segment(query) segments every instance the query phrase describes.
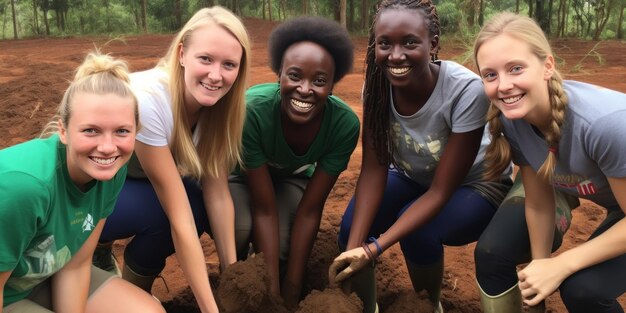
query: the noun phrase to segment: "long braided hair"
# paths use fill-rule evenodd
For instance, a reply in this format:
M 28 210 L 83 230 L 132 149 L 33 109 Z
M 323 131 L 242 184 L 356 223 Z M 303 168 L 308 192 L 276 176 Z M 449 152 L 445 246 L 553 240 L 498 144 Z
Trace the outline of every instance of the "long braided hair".
M 371 138 L 364 138 L 364 140 L 373 140 L 373 144 L 378 161 L 382 164 L 395 164 L 393 155 L 395 150 L 390 127 L 390 108 L 391 104 L 389 83 L 383 71 L 375 62 L 376 35 L 374 30 L 377 22 L 382 12 L 388 9 L 414 10 L 422 13 L 427 25 L 429 32 L 429 37 L 440 36 L 440 25 L 435 5 L 429 0 L 385 0 L 378 5 L 377 12 L 370 30 L 366 56 L 365 79 L 363 94 L 364 110 L 364 126 L 371 131 Z M 437 53 L 439 48 L 438 48 L 431 56 L 432 62 L 438 59 Z
M 502 34 L 506 34 L 528 44 L 533 54 L 541 61 L 545 61 L 548 56 L 553 54 L 549 43 L 543 32 L 536 22 L 530 18 L 506 12 L 494 16 L 481 30 L 477 36 L 474 46 L 474 61 L 480 69 L 480 65 L 477 61 L 477 53 L 483 43 L 490 39 Z M 550 181 L 557 161 L 557 150 L 561 136 L 561 127 L 565 119 L 565 110 L 569 101 L 563 89 L 563 82 L 561 74 L 555 69 L 551 78 L 547 83 L 551 113 L 551 121 L 548 129 L 544 136 L 549 149 L 548 155 L 538 172 L 539 176 Z M 500 120 L 501 112 L 492 102 L 488 110 L 487 119 L 490 125 L 491 142 L 486 151 L 486 167 L 485 178 L 490 179 L 497 179 L 511 160 L 510 146 L 502 133 L 503 127 Z

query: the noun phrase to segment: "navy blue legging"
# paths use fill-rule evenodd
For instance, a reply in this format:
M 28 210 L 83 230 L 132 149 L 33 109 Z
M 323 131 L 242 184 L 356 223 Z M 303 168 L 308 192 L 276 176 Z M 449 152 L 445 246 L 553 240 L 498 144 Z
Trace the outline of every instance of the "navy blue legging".
M 480 238 L 475 250 L 476 273 L 478 282 L 483 291 L 489 295 L 496 296 L 508 290 L 518 282 L 516 265 L 531 261 L 530 243 L 524 211 L 524 197 L 513 197 L 505 200 L 489 225 Z M 626 254 L 617 257 L 579 271 L 568 277 L 559 288 L 560 295 L 569 312 L 582 313 L 619 313 L 624 312 L 616 299 L 626 291 Z M 624 214 L 618 206 L 609 208 L 607 217 L 588 239 L 591 239 L 601 234 L 624 217 Z M 560 247 L 562 235 L 556 230 L 553 245 L 553 251 Z
M 400 242 L 402 250 L 406 259 L 416 265 L 427 265 L 437 262 L 443 255 L 443 245 L 458 246 L 467 244 L 477 240 L 483 230 L 488 224 L 496 209 L 494 205 L 473 188 L 461 186 L 452 196 L 437 215 L 430 221 L 404 238 Z M 427 191 L 428 186 L 421 186 L 404 175 L 390 169 L 382 201 L 368 235 L 377 237 L 391 227 L 395 222 L 413 202 Z M 353 218 L 355 201 L 353 197 L 344 214 L 339 234 L 339 243 L 344 247 L 347 243 Z
M 107 220 L 100 238 L 100 242 L 109 242 L 134 236 L 126 247 L 124 254 L 124 260 L 132 270 L 141 275 L 151 276 L 159 274 L 165 266 L 165 259 L 174 253 L 175 249 L 171 235 L 170 224 L 168 219 L 149 180 L 141 179 L 127 178 L 118 198 L 114 211 Z M 190 202 L 199 236 L 204 232 L 210 233 L 209 223 L 204 206 L 201 188 L 197 182 L 183 177 L 183 183 Z

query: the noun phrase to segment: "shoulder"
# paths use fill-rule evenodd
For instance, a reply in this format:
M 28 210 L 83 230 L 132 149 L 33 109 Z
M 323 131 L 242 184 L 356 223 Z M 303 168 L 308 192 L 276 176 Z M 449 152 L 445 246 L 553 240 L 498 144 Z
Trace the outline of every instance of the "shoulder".
M 41 139 L 35 139 L 1 150 L 0 151 L 0 172 L 20 172 L 42 179 L 48 179 L 56 174 L 56 172 L 59 168 L 59 161 L 61 150 L 65 148 L 60 142 L 58 135 L 55 134 L 50 137 Z
M 245 96 L 246 96 L 246 103 L 248 108 L 264 107 L 270 104 L 270 108 L 275 103 L 280 101 L 280 88 L 278 83 L 266 83 L 262 84 L 255 85 L 247 89 Z

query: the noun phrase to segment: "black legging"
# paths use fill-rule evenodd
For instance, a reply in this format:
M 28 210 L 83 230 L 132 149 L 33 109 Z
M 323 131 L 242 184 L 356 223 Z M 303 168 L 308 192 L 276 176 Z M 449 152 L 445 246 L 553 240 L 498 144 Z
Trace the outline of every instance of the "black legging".
M 481 288 L 486 294 L 494 296 L 502 293 L 509 289 L 518 282 L 516 270 L 516 265 L 531 261 L 530 244 L 524 210 L 524 197 L 513 197 L 504 201 L 479 239 L 475 252 L 476 275 Z M 577 272 L 567 278 L 561 285 L 559 289 L 563 301 L 569 312 L 593 313 L 611 313 L 624 312 L 615 298 L 626 292 L 626 254 Z M 607 217 L 596 230 L 589 239 L 598 236 L 624 217 L 624 214 L 618 206 L 609 208 Z M 552 250 L 556 250 L 561 244 L 563 236 L 556 230 Z

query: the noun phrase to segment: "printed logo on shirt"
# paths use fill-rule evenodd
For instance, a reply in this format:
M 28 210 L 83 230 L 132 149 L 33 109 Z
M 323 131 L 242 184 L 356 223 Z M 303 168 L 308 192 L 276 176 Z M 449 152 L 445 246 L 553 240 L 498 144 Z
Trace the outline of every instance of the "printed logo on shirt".
M 598 192 L 594 184 L 590 179 L 586 179 L 586 177 L 582 177 L 578 175 L 553 175 L 553 185 L 558 188 L 570 190 L 573 193 L 578 193 L 578 195 L 585 196 L 592 195 Z
M 90 231 L 92 231 L 95 226 L 94 227 L 94 223 L 93 218 L 91 214 L 87 214 L 87 217 L 84 219 L 82 227 L 83 232 Z

